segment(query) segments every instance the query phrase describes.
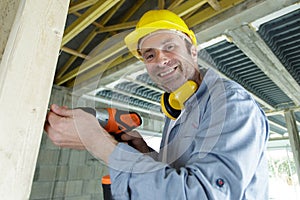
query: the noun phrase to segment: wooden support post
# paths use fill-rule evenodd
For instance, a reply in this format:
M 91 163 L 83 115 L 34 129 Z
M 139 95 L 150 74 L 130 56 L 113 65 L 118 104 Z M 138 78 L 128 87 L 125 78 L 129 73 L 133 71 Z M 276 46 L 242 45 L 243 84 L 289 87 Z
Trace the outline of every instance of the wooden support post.
M 19 4 L 5 48 L 0 67 L 0 143 L 0 198 L 18 200 L 29 199 L 31 187 L 41 140 L 43 127 L 52 86 L 59 50 L 61 44 L 66 17 L 68 9 L 69 1 L 53 0 L 49 1 L 43 0 L 21 0 Z M 3 23 L 9 23 L 8 20 Z
M 300 146 L 299 131 L 297 127 L 294 112 L 290 110 L 284 113 L 287 127 L 288 131 L 289 137 L 290 142 L 293 153 L 295 164 L 296 169 L 298 177 L 298 183 L 300 183 Z

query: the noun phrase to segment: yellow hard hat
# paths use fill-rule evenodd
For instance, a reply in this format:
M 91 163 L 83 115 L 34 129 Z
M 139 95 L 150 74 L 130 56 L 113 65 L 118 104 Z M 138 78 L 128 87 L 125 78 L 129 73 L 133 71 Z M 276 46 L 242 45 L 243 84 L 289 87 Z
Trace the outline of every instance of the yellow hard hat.
M 137 50 L 138 46 L 138 43 L 140 39 L 149 34 L 158 30 L 165 30 L 163 29 L 172 30 L 177 30 L 182 32 L 188 35 L 194 45 L 197 45 L 197 43 L 195 35 L 193 31 L 189 29 L 185 22 L 177 15 L 174 13 L 168 10 L 150 10 L 143 15 L 137 24 L 135 30 L 126 36 L 124 40 L 128 48 L 134 56 L 135 56 L 140 59 L 140 56 Z

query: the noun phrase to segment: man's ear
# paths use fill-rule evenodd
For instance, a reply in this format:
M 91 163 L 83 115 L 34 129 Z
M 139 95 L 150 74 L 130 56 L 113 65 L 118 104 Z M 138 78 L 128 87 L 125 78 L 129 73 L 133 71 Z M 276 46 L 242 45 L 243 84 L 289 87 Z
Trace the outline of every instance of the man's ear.
M 195 63 L 196 62 L 199 60 L 197 58 L 198 54 L 197 49 L 195 45 L 192 45 L 191 48 L 191 55 Z

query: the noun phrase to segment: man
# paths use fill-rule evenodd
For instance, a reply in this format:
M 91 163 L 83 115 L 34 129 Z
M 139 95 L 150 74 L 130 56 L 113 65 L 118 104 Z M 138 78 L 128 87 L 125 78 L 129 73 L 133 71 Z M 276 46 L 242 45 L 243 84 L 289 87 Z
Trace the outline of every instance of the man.
M 45 129 L 52 141 L 58 146 L 89 150 L 94 156 L 106 162 L 110 170 L 112 192 L 115 199 L 240 199 L 268 199 L 268 175 L 265 151 L 268 138 L 268 126 L 266 118 L 263 112 L 248 93 L 239 85 L 232 81 L 222 79 L 211 69 L 200 71 L 197 62 L 196 37 L 179 16 L 167 10 L 153 10 L 144 14 L 137 25 L 136 29 L 125 38 L 125 42 L 131 52 L 144 62 L 149 75 L 156 84 L 167 92 L 162 100 L 162 107 L 168 117 L 164 129 L 160 152 L 156 153 L 151 151 L 141 137 L 133 137 L 139 134 L 135 132 L 121 136 L 124 141 L 131 141 L 132 147 L 124 143 L 119 143 L 97 124 L 97 120 L 91 115 L 79 109 L 72 110 L 52 105 L 51 110 L 48 114 Z

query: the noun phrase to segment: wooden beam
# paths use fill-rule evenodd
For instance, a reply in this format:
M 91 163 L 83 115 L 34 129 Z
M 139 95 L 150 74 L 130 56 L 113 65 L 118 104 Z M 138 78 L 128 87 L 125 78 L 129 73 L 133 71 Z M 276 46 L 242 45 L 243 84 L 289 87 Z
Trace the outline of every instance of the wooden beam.
M 102 52 L 98 55 L 88 60 L 83 64 L 74 69 L 70 72 L 62 77 L 55 80 L 55 84 L 60 85 L 76 77 L 77 75 L 82 73 L 90 69 L 96 65 L 111 57 L 116 55 L 122 51 L 126 49 L 124 42 L 120 42 L 116 44 Z
M 122 18 L 120 22 L 124 22 L 128 20 L 140 7 L 144 4 L 145 0 L 137 0 L 135 4 L 128 10 Z
M 81 84 L 86 81 L 96 76 L 103 71 L 101 68 L 107 68 L 104 66 L 98 66 L 94 68 L 83 74 L 77 74 L 81 76 L 76 77 L 76 79 L 73 79 L 67 82 L 67 86 L 69 87 L 73 87 L 75 85 Z M 128 20 L 140 7 L 144 4 L 145 0 L 138 0 L 123 16 L 120 21 L 120 22 L 124 22 Z M 130 53 L 129 55 L 127 55 L 120 57 L 113 62 L 109 68 L 113 68 L 118 64 L 120 64 L 132 58 L 133 57 Z M 136 21 L 134 22 L 129 22 L 133 24 L 132 28 L 133 27 L 135 27 L 136 23 Z M 101 44 L 99 45 L 103 45 L 105 44 Z
M 207 0 L 194 0 L 192 1 L 186 1 L 186 2 L 181 4 L 181 5 L 171 9 L 171 11 L 172 11 L 181 17 L 199 8 L 206 3 L 207 3 Z
M 67 43 L 83 30 L 106 12 L 120 1 L 121 0 L 101 0 L 95 4 L 91 7 L 81 16 L 74 22 L 69 26 L 66 28 L 64 36 L 61 45 L 63 46 Z
M 63 67 L 59 69 L 56 75 L 56 78 L 59 78 L 64 75 L 64 74 L 76 59 L 78 57 L 76 56 L 72 56 L 66 63 Z M 97 34 L 97 32 L 95 32 L 95 30 L 91 32 L 86 38 L 77 50 L 77 52 L 81 53 Z
M 83 9 L 95 4 L 98 0 L 81 0 L 77 1 L 75 3 L 71 3 L 71 4 L 69 8 L 69 14 L 72 13 L 76 12 Z
M 209 7 L 194 15 L 186 20 L 186 24 L 187 23 L 189 27 L 193 27 L 211 18 L 216 15 L 227 10 L 244 1 L 246 0 L 220 0 L 219 3 L 221 7 L 221 10 L 215 10 L 211 7 Z
M 104 28 L 99 30 L 98 33 L 102 33 L 107 32 L 117 31 L 126 29 L 133 28 L 136 26 L 137 22 L 138 21 L 132 21 L 128 22 L 124 22 L 119 24 L 109 26 L 105 26 Z
M 103 25 L 95 21 L 91 23 L 93 24 L 91 25 L 95 25 L 94 26 L 99 28 L 103 28 Z M 78 17 L 81 17 L 82 15 L 82 14 L 78 12 L 73 12 L 75 13 L 71 13 Z
M 174 0 L 168 8 L 170 10 L 174 9 L 175 8 L 181 4 L 184 0 Z
M 114 61 L 106 63 L 106 64 L 95 67 L 89 71 L 80 75 L 74 80 L 69 83 L 68 87 L 73 87 L 73 86 L 81 84 L 86 81 L 96 76 L 100 77 L 98 78 L 100 79 L 103 72 L 109 69 L 113 68 L 122 63 L 132 58 L 134 56 L 131 54 L 126 54 L 128 55 L 123 55 L 114 60 Z
M 119 9 L 125 2 L 125 0 L 120 0 L 117 4 L 104 15 L 102 21 L 101 19 L 101 24 L 104 25 L 109 22 L 109 21 L 112 17 Z
M 98 31 L 97 33 L 98 28 L 103 28 L 104 26 L 108 21 L 111 17 L 116 11 L 125 1 L 126 0 L 122 0 L 114 7 L 117 9 L 111 9 L 103 18 L 98 24 L 98 22 L 94 22 L 91 24 L 94 24 L 97 28 L 94 29 L 83 42 L 80 46 L 77 51 L 79 54 L 80 55 L 82 51 L 86 48 L 95 37 L 98 33 Z M 68 69 L 76 59 L 77 57 L 77 55 L 75 55 L 70 58 L 64 66 L 60 69 L 59 70 L 56 76 L 56 78 L 60 78 Z M 82 16 L 80 14 L 75 12 L 78 16 Z M 80 57 L 79 55 L 78 57 Z
M 158 0 L 158 8 L 160 9 L 164 9 L 165 5 L 165 0 Z
M 78 0 L 80 1 L 76 1 L 76 2 L 71 4 L 69 8 L 68 14 L 69 12 L 69 14 L 72 13 L 76 12 L 80 10 L 88 7 L 96 3 L 99 0 Z
M 219 2 L 217 1 L 219 0 L 208 0 L 208 2 L 213 9 L 217 11 L 221 10 L 221 6 Z
M 49 1 L 31 0 L 21 1 L 9 36 L 0 67 L 0 125 L 1 129 L 0 134 L 0 158 L 1 162 L 0 169 L 1 174 L 0 179 L 0 193 L 1 199 L 29 199 L 31 187 L 37 160 L 43 129 L 46 114 L 51 91 L 57 61 L 68 9 L 69 1 L 53 0 Z
M 62 47 L 61 50 L 72 55 L 74 55 L 78 57 L 80 57 L 84 59 L 88 59 L 88 56 L 77 51 L 69 48 L 67 47 Z

